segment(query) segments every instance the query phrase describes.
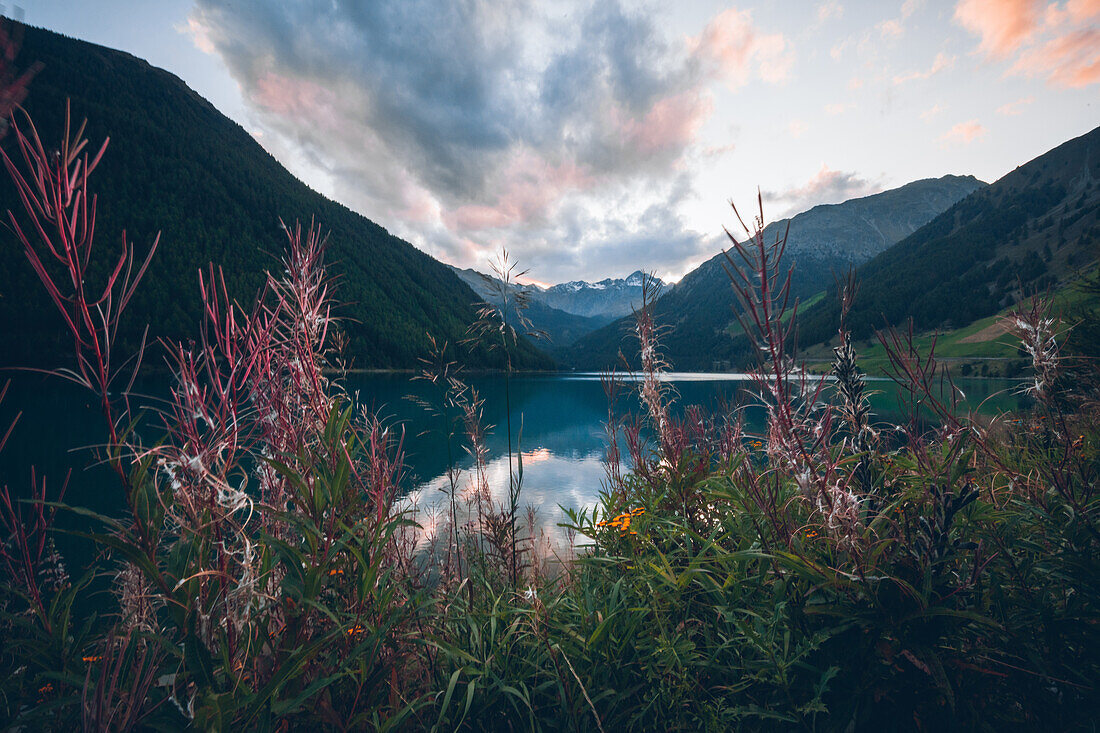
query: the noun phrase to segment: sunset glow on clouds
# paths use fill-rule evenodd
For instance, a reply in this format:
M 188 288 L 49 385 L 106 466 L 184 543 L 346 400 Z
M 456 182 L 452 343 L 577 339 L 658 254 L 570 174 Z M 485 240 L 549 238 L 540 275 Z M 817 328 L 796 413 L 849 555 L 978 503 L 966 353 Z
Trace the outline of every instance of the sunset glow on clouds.
M 976 120 L 972 120 L 965 122 L 956 124 L 939 138 L 941 142 L 947 144 L 954 144 L 956 143 L 967 144 L 984 137 L 986 133 L 986 128 Z
M 646 268 L 672 280 L 719 251 L 722 226 L 732 223 L 728 202 L 749 206 L 761 189 L 769 219 L 944 174 L 972 174 L 988 181 L 1097 124 L 1100 86 L 1100 0 L 766 0 L 672 4 L 648 0 L 375 0 L 360 3 L 270 2 L 263 0 L 167 0 L 154 4 L 109 0 L 97 7 L 43 0 L 28 8 L 26 21 L 135 53 L 177 74 L 238 122 L 302 180 L 446 262 L 483 268 L 490 254 L 505 245 L 539 281 L 596 280 Z
M 306 163 L 302 176 L 443 260 L 463 266 L 482 266 L 489 253 L 506 246 L 544 282 L 621 275 L 642 266 L 674 279 L 715 252 L 726 200 L 764 189 L 772 215 L 789 215 L 813 206 L 876 192 L 921 176 L 977 172 L 945 159 L 936 169 L 908 172 L 894 160 L 867 161 L 849 151 L 871 125 L 890 128 L 890 117 L 912 97 L 922 128 L 915 140 L 896 141 L 899 146 L 954 152 L 986 142 L 993 119 L 1023 116 L 1021 97 L 990 94 L 982 109 L 959 104 L 960 119 L 942 111 L 975 70 L 996 62 L 1000 76 L 1023 76 L 1066 87 L 1091 84 L 1090 27 L 1097 0 L 1072 0 L 1064 5 L 1012 0 L 963 0 L 952 7 L 916 1 L 853 7 L 834 1 L 811 4 L 812 12 L 777 14 L 770 6 L 698 4 L 693 13 L 669 13 L 654 3 L 579 2 L 453 3 L 430 0 L 272 9 L 265 1 L 198 0 L 187 25 L 201 49 L 214 49 L 239 85 L 258 126 L 278 139 L 261 138 L 272 151 Z M 812 116 L 799 103 L 809 84 L 831 91 Z
M 955 10 L 955 20 L 982 39 L 978 50 L 990 59 L 1014 61 L 1007 73 L 1042 79 L 1055 86 L 1078 88 L 1100 83 L 1100 0 L 1068 0 L 1048 3 L 1041 0 L 962 0 Z

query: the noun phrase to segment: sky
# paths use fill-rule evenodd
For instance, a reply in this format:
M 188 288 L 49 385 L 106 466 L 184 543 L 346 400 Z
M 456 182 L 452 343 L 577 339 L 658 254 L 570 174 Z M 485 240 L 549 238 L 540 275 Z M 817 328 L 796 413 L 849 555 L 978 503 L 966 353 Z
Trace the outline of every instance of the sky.
M 360 212 L 445 263 L 481 269 L 503 248 L 540 284 L 620 277 L 642 268 L 674 281 L 723 247 L 723 226 L 735 231 L 730 203 L 754 214 L 759 190 L 768 220 L 944 174 L 972 174 L 988 183 L 1042 153 L 1100 125 L 1100 0 L 759 0 L 753 2 L 614 0 L 301 0 L 25 1 L 0 8 L 25 22 L 132 53 L 176 74 L 251 134 L 289 170 L 317 191 Z

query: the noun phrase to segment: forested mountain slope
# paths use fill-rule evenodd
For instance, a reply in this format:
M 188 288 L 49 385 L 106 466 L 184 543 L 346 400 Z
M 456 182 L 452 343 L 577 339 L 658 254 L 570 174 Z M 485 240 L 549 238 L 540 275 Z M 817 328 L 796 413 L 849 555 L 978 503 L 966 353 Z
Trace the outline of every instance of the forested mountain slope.
M 984 184 L 971 176 L 950 176 L 916 181 L 888 191 L 834 205 L 820 205 L 789 220 L 790 228 L 784 268 L 793 264 L 792 296 L 805 298 L 820 291 L 833 281 L 833 274 L 867 260 L 905 237 Z M 736 299 L 727 275 L 725 254 L 720 253 L 685 276 L 655 304 L 655 321 L 666 329 L 662 342 L 672 368 L 686 370 L 738 367 L 750 358 L 745 338 L 734 333 Z M 614 365 L 624 336 L 631 327 L 629 316 L 584 337 L 562 355 L 563 362 L 582 369 L 600 369 Z M 769 242 L 788 227 L 787 218 L 768 224 L 764 235 Z M 636 347 L 622 349 L 628 357 L 636 352 Z
M 912 316 L 917 330 L 958 328 L 999 311 L 1027 293 L 1039 291 L 1066 279 L 1098 257 L 1100 244 L 1100 127 L 1036 158 L 962 200 L 926 226 L 858 269 L 861 290 L 848 320 L 855 339 L 865 338 L 885 323 L 899 324 Z M 803 345 L 825 341 L 835 334 L 839 307 L 832 292 L 799 319 Z
M 31 83 L 25 104 L 47 146 L 60 143 L 67 97 L 75 120 L 88 119 L 87 134 L 93 147 L 109 136 L 108 152 L 90 182 L 99 199 L 96 232 L 99 257 L 92 274 L 103 275 L 108 260 L 117 255 L 123 229 L 141 254 L 160 230 L 161 245 L 124 322 L 124 339 L 133 344 L 147 321 L 152 335 L 174 340 L 193 338 L 199 321 L 197 271 L 211 261 L 223 267 L 231 293 L 248 303 L 260 282 L 263 269 L 274 267 L 286 241 L 278 221 L 316 221 L 330 234 L 328 260 L 338 281 L 336 292 L 350 356 L 357 367 L 414 368 L 428 349 L 427 333 L 455 343 L 475 317 L 473 292 L 448 268 L 366 218 L 318 194 L 293 177 L 247 133 L 173 75 L 128 54 L 26 26 L 18 66 L 43 65 Z M 60 321 L 9 230 L 0 233 L 0 365 L 59 365 L 68 349 Z M 501 354 L 474 345 L 461 359 L 475 368 L 502 364 Z M 526 342 L 517 361 L 523 367 L 550 367 L 551 360 Z M 0 211 L 19 208 L 13 187 L 6 174 L 0 177 Z M 1 143 L 11 155 L 14 141 L 10 133 Z

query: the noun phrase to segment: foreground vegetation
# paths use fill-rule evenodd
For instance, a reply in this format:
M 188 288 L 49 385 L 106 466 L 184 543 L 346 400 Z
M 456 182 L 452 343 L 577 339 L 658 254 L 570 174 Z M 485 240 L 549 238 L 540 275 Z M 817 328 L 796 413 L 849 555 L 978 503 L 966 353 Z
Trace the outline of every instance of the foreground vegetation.
M 1096 724 L 1100 673 L 1100 503 L 1097 496 L 1100 445 L 1094 371 L 1064 359 L 1042 300 L 1013 318 L 1031 360 L 1033 410 L 989 421 L 960 413 L 943 367 L 904 331 L 880 334 L 893 374 L 909 394 L 907 420 L 882 426 L 869 411 L 843 317 L 832 390 L 795 369 L 780 242 L 764 241 L 762 214 L 731 256 L 732 281 L 743 305 L 742 327 L 761 356 L 753 391 L 769 413 L 765 434 L 745 435 L 737 414 L 673 416 L 649 302 L 638 312 L 643 417 L 608 415 L 608 481 L 598 509 L 567 514 L 578 552 L 555 557 L 522 514 L 522 463 L 515 463 L 505 506 L 488 495 L 479 397 L 461 379 L 440 343 L 421 375 L 439 389 L 432 420 L 453 450 L 445 510 L 432 516 L 401 503 L 401 434 L 360 409 L 339 385 L 339 351 L 330 341 L 332 309 L 320 230 L 287 226 L 287 254 L 250 305 L 232 301 L 215 266 L 202 274 L 203 327 L 191 343 L 164 343 L 176 380 L 157 443 L 142 443 L 125 384 L 140 358 L 117 351 L 117 326 L 147 261 L 124 247 L 114 268 L 98 279 L 85 271 L 94 243 L 94 207 L 86 185 L 97 161 L 76 133 L 53 155 L 22 126 L 7 164 L 24 210 L 12 220 L 34 272 L 70 328 L 74 362 L 58 372 L 97 394 L 109 438 L 99 457 L 118 473 L 120 515 L 110 517 L 63 505 L 39 483 L 27 503 L 3 488 L 0 603 L 0 724 L 6 729 L 193 729 L 746 730 L 799 728 L 816 730 L 1087 729 Z M 52 521 L 59 510 L 81 514 L 100 555 L 87 573 L 73 578 L 52 546 Z M 478 334 L 515 350 L 518 338 L 499 311 L 484 309 Z M 83 617 L 74 612 L 103 583 L 112 589 L 105 614 Z M 457 456 L 465 448 L 474 468 L 459 472 Z M 842 293 L 848 307 L 857 293 L 851 281 Z

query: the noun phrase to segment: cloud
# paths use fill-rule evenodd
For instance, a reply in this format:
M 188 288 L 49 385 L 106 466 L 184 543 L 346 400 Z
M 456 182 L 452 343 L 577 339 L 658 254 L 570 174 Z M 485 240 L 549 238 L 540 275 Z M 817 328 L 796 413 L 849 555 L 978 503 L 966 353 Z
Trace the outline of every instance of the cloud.
M 1100 82 L 1100 26 L 1073 31 L 1053 38 L 1038 46 L 1027 49 L 1020 55 L 1010 72 L 1031 77 L 1045 77 L 1053 86 L 1079 88 Z
M 924 5 L 924 0 L 905 0 L 902 5 L 901 12 L 902 19 L 906 19 L 913 15 L 918 9 Z
M 934 106 L 923 111 L 920 114 L 921 119 L 926 122 L 930 121 L 941 113 L 944 109 L 941 105 L 935 104 Z
M 839 19 L 843 14 L 844 8 L 838 0 L 827 0 L 818 5 L 817 11 L 817 20 L 819 24 L 833 18 Z
M 824 105 L 823 110 L 827 116 L 836 116 L 844 113 L 849 105 L 842 103 L 832 103 Z
M 794 53 L 791 45 L 782 34 L 761 34 L 753 24 L 751 12 L 731 8 L 722 12 L 709 22 L 701 34 L 688 42 L 694 57 L 698 59 L 715 75 L 725 79 L 729 88 L 739 88 L 755 76 L 766 82 L 775 83 L 784 81 L 789 77 L 794 61 Z
M 955 125 L 938 139 L 943 145 L 956 144 L 967 144 L 985 137 L 987 130 L 976 120 L 970 120 L 970 121 L 959 123 Z
M 807 183 L 781 191 L 763 191 L 765 200 L 781 207 L 783 212 L 780 216 L 785 217 L 801 212 L 820 204 L 838 203 L 851 199 L 870 195 L 883 190 L 881 181 L 863 178 L 856 173 L 833 170 L 823 163 L 821 168 Z
M 877 27 L 882 37 L 889 39 L 896 39 L 901 37 L 904 33 L 904 29 L 900 20 L 896 19 L 891 19 L 879 23 Z
M 711 146 L 705 147 L 701 152 L 704 157 L 709 158 L 716 158 L 724 156 L 733 152 L 736 150 L 736 144 L 731 143 L 725 145 Z
M 961 0 L 956 7 L 955 20 L 972 33 L 980 37 L 978 52 L 993 60 L 1012 61 L 1006 74 L 1044 78 L 1051 86 L 1079 88 L 1100 82 L 1100 0 L 1067 0 L 1063 3 L 1053 2 L 1045 5 L 1039 0 Z
M 661 31 L 651 16 L 611 2 L 517 0 L 511 3 L 384 0 L 366 3 L 275 4 L 257 0 L 197 0 L 186 29 L 196 41 L 218 53 L 241 88 L 254 128 L 265 130 L 264 145 L 332 196 L 437 256 L 463 266 L 482 263 L 485 253 L 504 244 L 528 265 L 545 264 L 548 270 L 531 273 L 543 280 L 607 275 L 594 268 L 600 261 L 619 268 L 622 262 L 600 256 L 601 248 L 644 239 L 640 215 L 669 192 L 670 180 L 681 193 L 691 185 L 678 177 L 687 159 L 698 154 L 700 130 L 713 113 L 715 85 L 737 89 L 751 82 L 780 84 L 791 76 L 796 54 L 784 34 L 762 31 L 749 12 L 730 8 L 710 19 L 693 38 L 674 38 Z M 663 261 L 691 255 L 699 236 L 670 214 L 659 219 Z M 594 214 L 615 205 L 623 211 L 622 230 L 591 226 Z M 553 249 L 585 256 L 548 256 Z
M 1032 104 L 1035 100 L 1034 96 L 1028 96 L 1003 105 L 997 108 L 996 113 L 1003 116 L 1015 116 L 1021 114 L 1025 106 Z
M 189 17 L 186 23 L 178 23 L 173 26 L 177 32 L 190 37 L 195 47 L 203 53 L 208 55 L 212 55 L 216 54 L 216 49 L 206 32 L 206 28 L 193 17 Z
M 882 38 L 891 40 L 895 40 L 902 37 L 905 32 L 904 22 L 918 10 L 923 4 L 923 0 L 905 0 L 901 8 L 900 18 L 888 19 L 877 24 L 877 29 Z
M 794 138 L 799 138 L 809 130 L 808 126 L 803 120 L 792 120 L 787 127 L 789 134 Z
M 956 57 L 940 52 L 936 56 L 932 64 L 928 69 L 921 71 L 909 72 L 904 74 L 896 75 L 893 79 L 894 84 L 900 84 L 915 80 L 925 80 L 945 70 L 952 68 L 956 62 Z
M 972 33 L 981 37 L 979 50 L 987 56 L 998 58 L 1005 58 L 1030 39 L 1037 27 L 1041 16 L 1039 0 L 960 0 L 956 7 L 954 15 L 955 20 Z

